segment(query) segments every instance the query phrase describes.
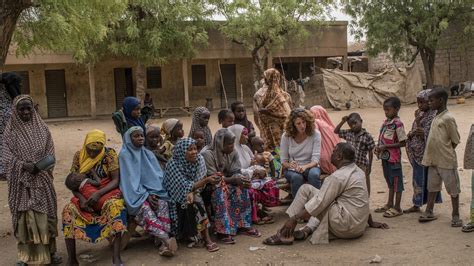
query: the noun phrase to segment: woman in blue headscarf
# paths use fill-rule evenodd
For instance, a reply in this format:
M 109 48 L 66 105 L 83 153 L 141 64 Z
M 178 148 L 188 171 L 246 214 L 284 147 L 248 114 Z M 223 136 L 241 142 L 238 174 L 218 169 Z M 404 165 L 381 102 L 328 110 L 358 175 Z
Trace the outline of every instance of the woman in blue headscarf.
M 139 99 L 134 97 L 126 97 L 123 102 L 122 109 L 113 113 L 112 117 L 114 121 L 117 130 L 123 137 L 125 133 L 130 127 L 137 126 L 141 127 L 146 135 L 146 130 L 145 125 L 147 121 L 151 118 L 153 114 L 153 110 L 147 106 L 141 109 L 141 104 Z
M 139 126 L 133 126 L 124 134 L 124 143 L 119 155 L 120 171 L 120 186 L 127 208 L 129 215 L 133 216 L 136 223 L 142 227 L 145 231 L 154 236 L 156 240 L 163 242 L 160 249 L 160 255 L 167 256 L 173 256 L 177 247 L 175 238 L 169 236 L 171 229 L 171 221 L 169 215 L 168 194 L 162 185 L 163 173 L 157 160 L 153 153 L 144 147 L 144 130 Z

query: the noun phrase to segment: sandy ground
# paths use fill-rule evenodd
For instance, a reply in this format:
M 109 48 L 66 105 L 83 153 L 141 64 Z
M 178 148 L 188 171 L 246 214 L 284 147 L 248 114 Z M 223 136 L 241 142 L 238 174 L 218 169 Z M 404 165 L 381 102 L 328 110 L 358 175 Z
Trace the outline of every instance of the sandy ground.
M 374 219 L 388 223 L 390 230 L 368 229 L 362 238 L 351 240 L 336 240 L 327 245 L 314 246 L 307 242 L 296 243 L 292 246 L 268 247 L 264 250 L 250 251 L 248 247 L 263 247 L 261 241 L 275 232 L 286 218 L 284 211 L 287 207 L 279 207 L 272 209 L 277 221 L 273 225 L 257 226 L 264 236 L 259 239 L 242 236 L 237 237 L 237 244 L 233 245 L 220 244 L 221 251 L 212 254 L 203 249 L 189 249 L 181 246 L 176 257 L 168 259 L 159 256 L 151 241 L 145 238 L 133 240 L 127 249 L 122 254 L 125 265 L 187 264 L 198 265 L 211 264 L 259 264 L 270 265 L 323 263 L 328 264 L 366 264 L 377 254 L 382 257 L 382 264 L 472 264 L 472 254 L 474 247 L 474 233 L 470 234 L 462 233 L 460 228 L 450 228 L 451 203 L 448 195 L 443 191 L 444 203 L 436 206 L 435 211 L 439 216 L 438 220 L 428 224 L 421 224 L 417 222 L 418 214 L 410 214 L 390 219 L 383 218 L 381 214 L 375 214 Z M 62 208 L 72 195 L 63 184 L 74 154 L 82 145 L 85 134 L 89 130 L 97 128 L 105 131 L 109 141 L 108 145 L 119 150 L 121 143 L 120 135 L 116 133 L 111 119 L 90 120 L 48 123 L 55 142 L 57 162 L 55 170 L 55 185 L 58 196 L 59 219 Z M 0 247 L 4 256 L 0 261 L 0 265 L 13 265 L 16 260 L 16 249 L 15 240 L 11 233 L 11 218 L 7 203 L 7 182 L 0 182 Z M 449 108 L 457 120 L 462 143 L 457 149 L 458 159 L 461 165 L 467 136 L 471 124 L 474 120 L 474 100 L 470 99 L 463 105 L 457 105 L 451 102 Z M 96 245 L 78 242 L 77 255 L 92 255 L 91 259 L 80 259 L 81 265 L 111 265 L 111 250 L 105 241 Z M 364 120 L 364 127 L 375 136 L 384 117 L 383 109 L 378 108 L 335 112 L 331 111 L 330 115 L 335 124 L 345 115 L 352 111 L 360 112 Z M 372 183 L 371 209 L 381 206 L 386 202 L 387 190 L 382 174 L 381 161 L 375 161 L 371 179 Z M 468 219 L 471 194 L 470 170 L 460 171 L 461 187 L 461 215 L 464 220 Z M 412 186 L 411 167 L 404 154 L 403 170 L 405 174 L 405 192 L 401 203 L 404 208 L 411 206 Z M 416 105 L 402 106 L 400 116 L 406 127 L 410 129 Z M 57 239 L 59 252 L 66 261 L 66 250 L 62 236 Z M 210 124 L 213 130 L 217 129 L 217 114 L 213 113 Z M 182 117 L 187 133 L 191 123 L 191 117 Z M 163 120 L 156 120 L 160 124 Z

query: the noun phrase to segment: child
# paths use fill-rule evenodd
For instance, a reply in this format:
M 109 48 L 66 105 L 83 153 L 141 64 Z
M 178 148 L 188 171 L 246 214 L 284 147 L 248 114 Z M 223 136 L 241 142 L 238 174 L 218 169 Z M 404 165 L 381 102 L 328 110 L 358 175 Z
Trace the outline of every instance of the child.
M 226 109 L 222 109 L 218 114 L 218 121 L 222 126 L 222 128 L 227 128 L 232 125 L 234 124 L 234 120 L 235 120 L 234 114 L 230 110 Z
M 153 100 L 149 93 L 146 93 L 145 95 L 144 102 L 144 106 L 152 108 L 153 111 L 154 109 Z
M 149 125 L 145 128 L 147 128 L 146 135 L 146 148 L 150 150 L 154 153 L 160 164 L 160 165 L 163 169 L 167 162 L 167 160 L 163 154 L 166 148 L 162 148 L 162 146 L 164 141 L 160 133 L 160 128 L 153 125 Z
M 248 120 L 244 104 L 239 101 L 237 102 L 232 103 L 231 107 L 231 111 L 233 112 L 235 118 L 234 122 L 235 124 L 239 124 L 245 127 L 248 131 L 248 136 L 249 140 L 248 144 L 251 149 L 251 144 L 252 138 L 256 136 L 256 133 L 252 122 Z
M 430 131 L 432 121 L 436 115 L 436 110 L 430 110 L 428 100 L 428 96 L 431 90 L 423 90 L 418 93 L 417 98 L 418 109 L 415 112 L 415 119 L 412 125 L 412 130 L 408 133 L 408 137 L 406 151 L 413 170 L 413 200 L 412 198 L 413 206 L 406 210 L 404 210 L 404 213 L 420 212 L 420 207 L 424 204 L 426 204 L 428 193 L 427 188 L 428 168 L 422 165 L 423 154 L 426 146 L 426 141 Z M 441 193 L 438 193 L 437 202 L 441 202 Z
M 474 124 L 472 124 L 471 127 L 470 131 L 466 144 L 465 152 L 464 157 L 464 169 L 474 169 Z M 472 192 L 471 201 L 470 222 L 463 226 L 462 231 L 465 232 L 473 232 L 474 230 L 474 170 L 472 171 L 471 184 L 471 190 Z
M 174 145 L 176 145 L 177 141 L 183 137 L 184 135 L 183 126 L 182 122 L 177 119 L 173 118 L 169 119 L 167 119 L 163 124 L 161 130 L 162 132 L 165 136 L 165 141 L 161 148 L 163 151 L 162 153 L 167 160 L 171 159 L 173 151 Z
M 398 115 L 401 105 L 400 99 L 396 97 L 390 97 L 384 101 L 383 108 L 387 118 L 382 125 L 379 136 L 378 144 L 375 149 L 376 156 L 382 159 L 382 166 L 385 179 L 389 188 L 389 193 L 387 203 L 384 207 L 376 209 L 375 212 L 384 212 L 383 216 L 387 218 L 391 218 L 399 216 L 403 214 L 400 205 L 403 189 L 404 191 L 403 176 L 401 161 L 401 147 L 405 147 L 407 138 L 404 128 L 404 126 Z M 394 202 L 394 196 L 395 198 L 395 205 Z
M 193 113 L 193 116 L 191 128 L 189 133 L 189 137 L 193 139 L 194 132 L 198 130 L 202 131 L 204 135 L 204 146 L 210 145 L 212 142 L 212 134 L 210 129 L 208 125 L 210 117 L 210 113 L 209 110 L 205 107 L 201 107 L 196 108 Z
M 98 191 L 101 184 L 101 180 L 98 176 L 94 169 L 91 169 L 88 174 L 71 173 L 66 177 L 65 184 L 67 188 L 74 192 L 78 192 L 87 200 L 94 193 Z M 96 212 L 101 212 L 102 207 L 106 200 L 110 199 L 112 197 L 120 197 L 120 189 L 114 189 L 101 196 L 98 202 L 92 206 L 83 206 L 84 210 L 91 213 Z M 75 201 L 73 198 L 73 202 L 76 204 L 80 204 L 79 200 Z
M 252 151 L 255 155 L 255 160 L 257 164 L 262 166 L 266 168 L 268 175 L 269 173 L 272 178 L 276 178 L 276 174 L 273 155 L 270 152 L 264 151 L 264 142 L 262 138 L 258 136 L 255 136 L 252 140 Z
M 197 130 L 193 132 L 192 138 L 196 141 L 196 145 L 199 153 L 203 149 L 205 145 L 205 141 L 204 132 L 201 130 Z
M 457 169 L 457 158 L 455 148 L 460 142 L 460 137 L 454 117 L 448 112 L 447 107 L 448 94 L 443 88 L 433 89 L 429 96 L 429 102 L 430 108 L 438 111 L 432 122 L 422 162 L 423 165 L 428 167 L 428 195 L 427 206 L 424 213 L 419 217 L 419 222 L 428 222 L 438 219 L 433 213 L 435 200 L 437 193 L 441 191 L 443 182 L 448 193 L 451 197 L 452 203 L 452 216 L 451 227 L 462 227 L 462 221 L 459 216 L 459 202 L 460 184 Z
M 339 137 L 345 140 L 349 143 L 352 144 L 356 151 L 356 159 L 355 161 L 358 167 L 364 171 L 366 175 L 366 181 L 368 190 L 370 195 L 370 177 L 373 159 L 373 151 L 375 147 L 375 142 L 373 138 L 370 133 L 365 130 L 362 126 L 363 121 L 358 113 L 352 113 L 347 116 L 344 116 L 334 130 L 334 133 L 339 135 Z M 346 131 L 340 128 L 347 122 L 350 129 Z

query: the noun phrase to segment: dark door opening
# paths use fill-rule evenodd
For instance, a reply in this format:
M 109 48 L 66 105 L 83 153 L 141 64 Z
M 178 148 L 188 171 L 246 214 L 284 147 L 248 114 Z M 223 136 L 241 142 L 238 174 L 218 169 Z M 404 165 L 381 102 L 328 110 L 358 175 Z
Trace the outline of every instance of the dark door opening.
M 67 117 L 67 97 L 66 93 L 65 72 L 64 70 L 45 70 L 45 76 L 46 90 L 48 113 L 48 118 L 52 118 Z
M 226 106 L 225 96 L 228 97 L 227 98 L 228 108 L 233 102 L 237 101 L 237 97 L 236 76 L 236 65 L 234 64 L 221 64 L 220 67 L 222 75 L 221 89 L 221 108 L 225 108 Z M 225 84 L 223 89 L 222 84 Z M 224 96 L 224 87 L 225 91 L 225 95 Z
M 116 109 L 120 109 L 122 106 L 124 98 L 130 96 L 134 96 L 135 94 L 133 83 L 132 68 L 115 68 L 114 71 L 114 81 L 116 101 Z

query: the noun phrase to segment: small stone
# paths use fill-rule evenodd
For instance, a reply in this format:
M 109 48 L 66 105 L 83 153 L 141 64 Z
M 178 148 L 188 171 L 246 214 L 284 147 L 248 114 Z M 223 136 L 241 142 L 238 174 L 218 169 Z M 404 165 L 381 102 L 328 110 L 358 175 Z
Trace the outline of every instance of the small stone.
M 378 255 L 375 255 L 374 258 L 373 257 L 370 261 L 371 265 L 373 263 L 381 263 L 382 261 L 382 257 Z

